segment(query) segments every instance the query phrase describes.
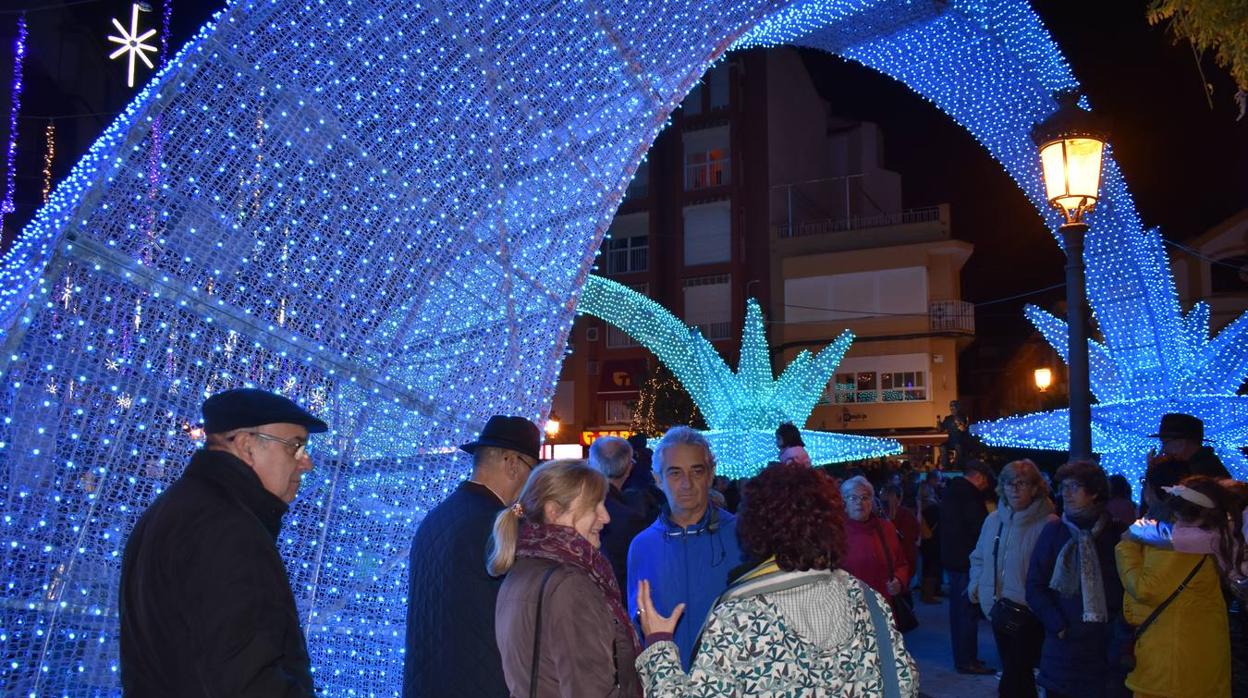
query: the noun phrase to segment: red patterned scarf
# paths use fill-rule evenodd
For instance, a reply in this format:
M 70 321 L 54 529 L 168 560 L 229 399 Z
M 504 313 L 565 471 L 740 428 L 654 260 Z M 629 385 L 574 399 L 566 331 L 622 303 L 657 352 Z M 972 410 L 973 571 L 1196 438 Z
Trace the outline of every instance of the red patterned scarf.
M 538 558 L 572 566 L 584 571 L 601 591 L 607 604 L 618 623 L 626 629 L 633 644 L 635 653 L 640 653 L 641 648 L 632 625 L 620 600 L 621 596 L 616 578 L 607 558 L 571 527 L 557 525 L 522 522 L 520 529 L 516 553 L 517 558 Z

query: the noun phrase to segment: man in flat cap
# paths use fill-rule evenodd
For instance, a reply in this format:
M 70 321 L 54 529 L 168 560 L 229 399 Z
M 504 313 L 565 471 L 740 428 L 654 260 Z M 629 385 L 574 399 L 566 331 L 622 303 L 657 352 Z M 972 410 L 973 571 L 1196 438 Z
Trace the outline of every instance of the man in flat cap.
M 283 515 L 299 489 L 301 476 L 313 467 L 307 452 L 308 434 L 327 431 L 326 424 L 284 397 L 257 389 L 233 389 L 213 395 L 203 405 L 206 448 L 196 452 L 181 477 L 153 502 L 134 527 L 124 550 L 119 598 L 122 689 L 129 698 L 157 696 L 314 696 L 309 659 L 287 573 L 276 544 Z
M 460 448 L 473 456 L 472 476 L 423 518 L 412 542 L 409 565 L 409 582 L 403 698 L 507 698 L 508 694 L 495 637 L 495 603 L 502 581 L 486 574 L 486 550 L 497 513 L 514 502 L 540 456 L 540 433 L 536 425 L 524 417 L 495 415 L 489 419 L 478 439 Z

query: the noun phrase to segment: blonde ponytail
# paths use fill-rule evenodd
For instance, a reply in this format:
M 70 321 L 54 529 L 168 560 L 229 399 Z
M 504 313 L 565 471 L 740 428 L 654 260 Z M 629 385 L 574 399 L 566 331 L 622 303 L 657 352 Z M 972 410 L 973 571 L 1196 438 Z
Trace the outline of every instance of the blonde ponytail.
M 569 510 L 578 496 L 585 493 L 594 505 L 602 501 L 608 486 L 606 478 L 583 459 L 566 459 L 543 462 L 531 472 L 515 504 L 504 509 L 496 516 L 486 562 L 486 572 L 492 576 L 500 576 L 508 572 L 514 564 L 521 522 L 523 520 L 538 524 L 545 523 L 545 504 L 552 503 L 559 512 Z
M 521 517 L 515 505 L 504 509 L 498 513 L 494 522 L 489 553 L 486 562 L 486 572 L 492 576 L 500 576 L 508 572 L 514 563 Z

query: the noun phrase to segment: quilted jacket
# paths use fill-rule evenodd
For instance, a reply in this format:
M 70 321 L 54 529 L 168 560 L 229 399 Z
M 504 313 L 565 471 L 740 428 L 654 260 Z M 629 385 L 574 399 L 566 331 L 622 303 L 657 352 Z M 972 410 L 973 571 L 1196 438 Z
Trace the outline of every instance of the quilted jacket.
M 411 548 L 403 694 L 405 698 L 504 698 L 508 695 L 495 638 L 495 603 L 502 580 L 488 576 L 485 566 L 485 555 L 494 519 L 504 505 L 487 487 L 466 481 L 427 515 L 416 532 Z

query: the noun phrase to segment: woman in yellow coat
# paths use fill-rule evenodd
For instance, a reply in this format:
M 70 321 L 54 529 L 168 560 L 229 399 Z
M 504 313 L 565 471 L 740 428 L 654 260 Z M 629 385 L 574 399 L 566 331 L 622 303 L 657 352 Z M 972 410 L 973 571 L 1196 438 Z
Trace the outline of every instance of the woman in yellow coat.
M 1197 569 L 1190 582 L 1158 616 L 1135 644 L 1136 668 L 1126 677 L 1126 685 L 1139 698 L 1224 698 L 1231 694 L 1229 630 L 1217 561 L 1210 555 L 1177 552 L 1169 546 L 1171 528 L 1167 523 L 1141 520 L 1132 526 L 1116 548 L 1117 567 L 1125 590 L 1124 615 L 1128 624 L 1138 626 Z M 1211 542 L 1218 538 L 1219 529 L 1225 524 L 1225 514 L 1208 495 L 1192 489 L 1168 486 L 1165 467 L 1150 466 L 1143 493 L 1151 511 L 1175 520 L 1178 527 L 1196 527 L 1209 532 Z

